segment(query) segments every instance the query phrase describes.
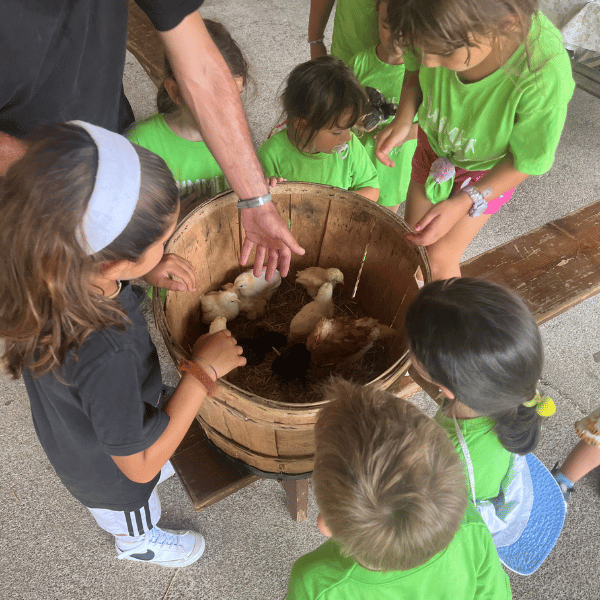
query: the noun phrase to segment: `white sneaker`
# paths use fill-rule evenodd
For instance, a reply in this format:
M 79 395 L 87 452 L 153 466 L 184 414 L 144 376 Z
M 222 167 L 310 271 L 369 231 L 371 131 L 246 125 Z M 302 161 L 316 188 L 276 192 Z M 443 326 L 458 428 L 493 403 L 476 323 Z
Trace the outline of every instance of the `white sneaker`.
M 132 548 L 124 550 L 116 544 L 118 559 L 124 559 L 177 568 L 187 566 L 198 560 L 204 551 L 205 543 L 203 536 L 199 532 L 162 529 L 156 526 L 146 534 L 143 541 Z

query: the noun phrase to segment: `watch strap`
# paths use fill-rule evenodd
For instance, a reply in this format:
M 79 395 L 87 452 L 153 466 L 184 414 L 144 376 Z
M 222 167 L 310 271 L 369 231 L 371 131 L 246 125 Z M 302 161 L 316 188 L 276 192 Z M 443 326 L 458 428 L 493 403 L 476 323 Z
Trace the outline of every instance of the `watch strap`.
M 207 395 L 212 396 L 217 386 L 216 381 L 213 381 L 203 368 L 194 361 L 184 359 L 179 362 L 178 367 L 180 371 L 189 373 L 199 381 L 203 386 L 206 389 Z
M 253 208 L 272 202 L 272 197 L 270 193 L 266 193 L 268 194 L 261 196 L 243 200 L 242 199 L 238 200 L 237 205 L 238 209 Z

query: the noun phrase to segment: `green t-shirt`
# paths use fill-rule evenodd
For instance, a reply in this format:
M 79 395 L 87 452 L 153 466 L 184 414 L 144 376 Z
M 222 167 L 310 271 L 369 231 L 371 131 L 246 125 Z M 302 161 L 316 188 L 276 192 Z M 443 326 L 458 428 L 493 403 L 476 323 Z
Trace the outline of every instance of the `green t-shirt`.
M 410 570 L 384 572 L 370 571 L 360 566 L 351 558 L 342 556 L 336 541 L 329 540 L 314 551 L 300 558 L 293 566 L 288 587 L 287 600 L 396 600 L 400 599 L 421 600 L 507 600 L 512 598 L 509 580 L 502 567 L 490 533 L 472 504 L 468 503 L 462 523 L 448 547 L 434 556 L 426 563 Z
M 373 130 L 369 132 L 363 132 L 359 139 L 363 144 L 377 171 L 380 189 L 379 204 L 386 206 L 393 206 L 401 203 L 405 200 L 411 174 L 411 162 L 417 144 L 417 140 L 410 140 L 401 146 L 393 149 L 389 154 L 390 158 L 396 163 L 392 169 L 380 162 L 375 155 L 376 141 L 374 136 L 393 120 L 391 115 L 386 121 L 381 123 Z M 364 87 L 373 87 L 380 91 L 388 103 L 398 103 L 403 82 L 405 69 L 404 65 L 390 65 L 381 61 L 376 55 L 376 45 L 356 55 L 349 61 L 349 65 L 353 70 L 356 77 Z
M 465 439 L 473 467 L 475 486 L 475 496 L 477 500 L 488 500 L 499 496 L 502 482 L 510 468 L 514 459 L 514 455 L 503 447 L 493 429 L 494 421 L 486 416 L 472 419 L 457 419 L 458 425 Z M 466 463 L 455 428 L 453 418 L 443 416 L 441 407 L 433 419 L 446 430 L 459 455 L 464 466 L 468 490 L 468 498 L 472 497 Z
M 529 61 L 525 52 L 525 44 L 521 44 L 503 67 L 481 80 L 473 83 L 462 83 L 455 72 L 442 67 L 435 68 L 419 67 L 419 78 L 424 100 L 418 111 L 419 123 L 436 155 L 449 157 L 455 165 L 467 170 L 490 170 L 510 151 L 517 171 L 531 175 L 541 175 L 550 169 L 565 121 L 568 103 L 573 93 L 574 85 L 569 58 L 563 46 L 560 33 L 539 11 L 534 17 L 527 43 L 534 50 Z M 417 62 L 405 60 L 406 70 L 418 70 Z
M 183 199 L 194 191 L 198 193 L 198 201 L 212 197 L 230 187 L 225 178 L 221 169 L 203 141 L 190 141 L 180 137 L 172 131 L 166 123 L 163 114 L 159 113 L 133 125 L 126 135 L 130 141 L 144 147 L 158 155 L 164 160 L 173 174 Z
M 258 155 L 261 161 L 266 176 L 283 177 L 289 181 L 310 182 L 330 185 L 353 191 L 368 187 L 379 188 L 376 170 L 362 145 L 355 135 L 351 134 L 348 151 L 345 155 L 324 153 L 306 154 L 297 149 L 288 139 L 287 130 L 283 129 L 266 140 L 258 149 Z
M 335 12 L 333 34 L 332 38 L 331 53 L 347 63 L 356 54 L 370 47 L 379 43 L 378 16 L 375 10 L 375 0 L 337 0 Z

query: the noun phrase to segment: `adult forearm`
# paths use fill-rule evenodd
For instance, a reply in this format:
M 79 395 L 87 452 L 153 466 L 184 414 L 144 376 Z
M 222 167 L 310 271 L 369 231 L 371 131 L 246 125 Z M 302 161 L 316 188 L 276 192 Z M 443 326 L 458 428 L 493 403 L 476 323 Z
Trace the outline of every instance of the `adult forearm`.
M 206 30 L 200 14 L 195 12 L 187 16 L 178 26 L 161 34 L 169 60 L 185 101 L 194 116 L 203 138 L 235 191 L 240 198 L 250 198 L 266 194 L 268 190 L 261 168 L 253 147 L 246 117 L 244 113 L 237 87 L 225 62 Z

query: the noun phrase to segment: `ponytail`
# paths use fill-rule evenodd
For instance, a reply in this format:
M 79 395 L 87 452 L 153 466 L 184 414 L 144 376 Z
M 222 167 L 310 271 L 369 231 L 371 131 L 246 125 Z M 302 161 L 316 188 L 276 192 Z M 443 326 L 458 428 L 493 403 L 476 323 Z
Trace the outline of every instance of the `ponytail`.
M 540 440 L 543 417 L 538 414 L 535 407 L 527 407 L 523 405 L 519 405 L 516 409 L 502 415 L 491 417 L 495 422 L 494 431 L 503 447 L 510 452 L 523 455 L 533 451 L 537 446 Z

